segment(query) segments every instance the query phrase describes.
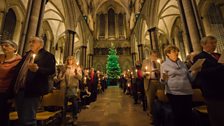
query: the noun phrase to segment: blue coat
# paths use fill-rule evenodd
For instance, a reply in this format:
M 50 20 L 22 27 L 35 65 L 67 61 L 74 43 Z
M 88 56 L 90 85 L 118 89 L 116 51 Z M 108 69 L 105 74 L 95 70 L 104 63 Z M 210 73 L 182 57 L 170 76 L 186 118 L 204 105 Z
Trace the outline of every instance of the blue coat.
M 167 85 L 165 87 L 165 92 L 170 94 L 177 95 L 191 95 L 193 93 L 191 84 L 190 79 L 190 75 L 187 68 L 185 64 L 179 60 L 176 62 L 171 61 L 168 57 L 166 61 L 162 63 L 161 68 L 161 80 L 163 79 L 162 76 L 163 73 L 167 73 L 168 75 L 168 81 L 166 82 L 161 82 Z

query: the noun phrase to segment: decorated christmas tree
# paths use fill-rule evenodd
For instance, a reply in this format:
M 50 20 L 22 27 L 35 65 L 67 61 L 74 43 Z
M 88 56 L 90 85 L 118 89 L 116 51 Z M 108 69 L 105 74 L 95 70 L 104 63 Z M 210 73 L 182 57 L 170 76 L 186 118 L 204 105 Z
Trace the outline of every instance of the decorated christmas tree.
M 108 78 L 112 80 L 116 79 L 121 75 L 121 71 L 118 60 L 119 57 L 115 54 L 117 53 L 114 47 L 113 47 L 109 49 L 109 53 L 108 55 L 106 67 L 107 71 Z

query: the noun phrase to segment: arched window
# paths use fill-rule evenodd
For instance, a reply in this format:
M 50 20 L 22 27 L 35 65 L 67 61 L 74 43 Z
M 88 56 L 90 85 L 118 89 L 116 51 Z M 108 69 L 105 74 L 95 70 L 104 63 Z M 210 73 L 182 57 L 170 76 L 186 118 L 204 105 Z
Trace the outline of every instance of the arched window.
M 111 37 L 115 37 L 115 13 L 113 9 L 111 7 L 108 12 L 108 31 L 109 39 Z
M 100 24 L 100 28 L 99 26 L 100 29 L 100 33 L 99 36 L 105 36 L 105 16 L 106 15 L 102 14 L 100 16 L 100 22 L 99 20 Z
M 15 30 L 16 22 L 17 18 L 16 20 L 16 15 L 12 9 L 9 9 L 6 15 L 5 19 L 4 26 L 2 34 L 2 39 L 11 39 L 11 40 L 13 39 L 13 35 Z
M 124 34 L 124 18 L 123 14 L 119 14 L 118 17 L 118 26 L 119 32 L 119 36 L 123 36 Z

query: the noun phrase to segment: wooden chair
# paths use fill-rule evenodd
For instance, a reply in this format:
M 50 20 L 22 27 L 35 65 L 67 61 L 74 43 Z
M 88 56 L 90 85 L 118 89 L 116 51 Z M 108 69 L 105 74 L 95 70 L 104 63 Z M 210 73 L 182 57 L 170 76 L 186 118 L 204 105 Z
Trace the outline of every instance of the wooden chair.
M 207 105 L 205 105 L 205 100 L 202 94 L 201 89 L 193 89 L 192 101 L 195 102 L 200 102 L 204 105 L 200 105 L 192 108 L 194 109 L 192 110 L 195 110 L 203 114 L 208 114 L 207 107 Z
M 65 96 L 63 91 L 59 90 L 53 90 L 52 93 L 48 93 L 48 94 L 43 96 L 41 103 L 41 107 L 58 107 L 61 109 L 54 111 L 49 111 L 43 110 L 39 112 L 37 112 L 36 116 L 36 120 L 42 123 L 40 124 L 42 125 L 46 125 L 54 123 L 56 119 L 57 120 L 59 118 L 63 119 L 64 114 Z M 19 120 L 18 119 L 18 115 L 16 111 L 12 112 L 10 112 L 9 116 L 11 121 Z
M 167 103 L 169 101 L 167 96 L 165 95 L 165 91 L 161 89 L 159 89 L 158 91 L 157 89 L 156 95 L 159 101 L 165 103 Z

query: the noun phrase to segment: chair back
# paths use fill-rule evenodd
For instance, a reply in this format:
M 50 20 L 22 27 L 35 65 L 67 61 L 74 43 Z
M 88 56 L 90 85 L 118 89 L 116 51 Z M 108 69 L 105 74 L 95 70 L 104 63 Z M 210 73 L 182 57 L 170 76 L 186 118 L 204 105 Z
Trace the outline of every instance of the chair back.
M 63 90 L 53 90 L 52 92 L 45 95 L 43 97 L 41 105 L 44 107 L 52 106 L 63 107 L 64 107 L 65 98 L 65 94 Z
M 164 102 L 168 102 L 169 101 L 167 96 L 165 95 L 165 91 L 161 89 L 160 89 L 158 90 L 157 90 L 156 94 L 159 101 Z
M 204 102 L 205 100 L 202 94 L 201 89 L 193 89 L 192 100 L 192 102 Z

